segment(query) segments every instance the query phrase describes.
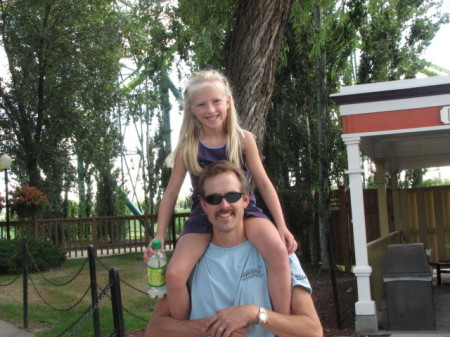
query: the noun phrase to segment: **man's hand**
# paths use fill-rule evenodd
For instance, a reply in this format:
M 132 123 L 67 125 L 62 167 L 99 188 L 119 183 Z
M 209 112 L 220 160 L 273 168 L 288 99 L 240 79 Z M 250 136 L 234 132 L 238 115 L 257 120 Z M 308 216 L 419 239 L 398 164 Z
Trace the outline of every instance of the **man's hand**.
M 221 310 L 218 310 L 216 315 L 210 318 L 205 328 L 210 333 L 212 337 L 233 337 L 244 336 L 248 331 L 248 324 L 251 322 L 256 322 L 256 319 L 259 308 L 254 305 L 243 305 L 239 306 L 236 306 Z

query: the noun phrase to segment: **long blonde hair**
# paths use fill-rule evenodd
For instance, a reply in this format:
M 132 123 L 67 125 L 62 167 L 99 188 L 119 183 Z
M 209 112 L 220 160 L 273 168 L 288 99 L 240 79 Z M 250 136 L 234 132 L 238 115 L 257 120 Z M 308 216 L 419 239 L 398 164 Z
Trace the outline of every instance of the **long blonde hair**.
M 224 122 L 224 130 L 227 136 L 227 159 L 240 167 L 241 161 L 240 145 L 243 135 L 243 131 L 239 125 L 238 118 L 233 99 L 230 86 L 225 76 L 215 70 L 205 70 L 192 73 L 184 92 L 184 114 L 177 145 L 175 149 L 168 159 L 167 164 L 171 167 L 176 157 L 180 152 L 189 172 L 197 176 L 201 173 L 202 169 L 198 163 L 198 145 L 200 140 L 201 130 L 201 124 L 190 110 L 191 101 L 193 93 L 202 88 L 205 83 L 215 86 L 223 91 L 225 95 L 230 96 L 230 106 L 227 112 L 227 116 Z

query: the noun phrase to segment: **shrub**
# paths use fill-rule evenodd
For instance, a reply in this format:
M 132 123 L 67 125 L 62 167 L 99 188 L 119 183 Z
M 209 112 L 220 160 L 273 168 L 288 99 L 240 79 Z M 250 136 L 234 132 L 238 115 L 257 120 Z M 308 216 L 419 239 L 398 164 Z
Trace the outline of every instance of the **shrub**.
M 28 246 L 29 252 L 35 262 L 35 265 L 28 255 L 28 269 L 30 273 L 37 271 L 37 267 L 41 271 L 45 271 L 52 268 L 60 267 L 66 260 L 66 253 L 65 249 L 55 245 L 51 242 L 47 242 L 28 239 Z M 16 274 L 22 272 L 23 248 L 23 244 L 22 240 L 0 240 L 0 274 Z
M 3 208 L 5 203 L 5 198 L 0 195 L 0 210 L 1 212 Z
M 49 200 L 47 196 L 41 191 L 34 186 L 23 185 L 21 186 L 17 186 L 10 192 L 11 196 L 11 210 L 15 213 L 17 213 L 19 217 L 27 217 L 35 215 L 38 211 L 44 207 L 49 205 Z

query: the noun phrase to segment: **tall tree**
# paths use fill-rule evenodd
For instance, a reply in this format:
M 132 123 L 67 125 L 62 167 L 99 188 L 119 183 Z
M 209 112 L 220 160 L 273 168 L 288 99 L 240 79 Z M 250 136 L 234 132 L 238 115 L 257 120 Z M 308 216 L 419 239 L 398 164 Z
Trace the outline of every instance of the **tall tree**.
M 255 135 L 259 149 L 263 149 L 265 130 L 265 121 L 271 102 L 276 72 L 284 29 L 288 16 L 292 0 L 273 1 L 269 0 L 246 0 L 240 1 L 235 16 L 236 18 L 227 48 L 227 72 L 234 91 L 234 98 L 243 126 Z
M 431 0 L 392 0 L 387 2 L 382 0 L 361 1 L 361 16 L 362 24 L 359 31 L 360 35 L 361 60 L 358 69 L 357 83 L 368 83 L 401 79 L 404 76 L 408 78 L 414 78 L 418 71 L 423 68 L 423 62 L 419 61 L 422 54 L 442 24 L 448 22 L 448 13 L 444 14 L 439 11 L 442 1 L 438 2 Z
M 61 216 L 61 193 L 66 172 L 71 171 L 70 155 L 74 153 L 74 139 L 83 140 L 86 134 L 86 115 L 107 112 L 114 98 L 115 86 L 118 72 L 121 47 L 119 17 L 112 5 L 112 1 L 102 0 L 82 0 L 75 3 L 70 0 L 36 0 L 34 1 L 0 1 L 1 19 L 1 42 L 6 54 L 10 78 L 2 79 L 0 89 L 0 111 L 5 117 L 3 121 L 5 127 L 9 130 L 10 152 L 15 158 L 14 171 L 21 183 L 26 183 L 40 187 L 49 195 L 52 201 L 52 212 L 54 216 Z M 88 133 L 95 137 L 95 132 Z
M 269 120 L 277 120 L 279 124 L 275 130 L 269 123 L 268 136 L 268 145 L 277 141 L 277 148 L 268 148 L 266 152 L 268 171 L 272 178 L 282 190 L 290 192 L 282 194 L 282 200 L 287 218 L 293 230 L 301 241 L 304 256 L 310 258 L 313 263 L 318 263 L 320 259 L 319 255 L 326 256 L 326 239 L 328 235 L 328 192 L 331 181 L 335 183 L 341 179 L 344 167 L 342 162 L 343 148 L 340 138 L 340 125 L 338 117 L 334 112 L 328 97 L 348 71 L 348 58 L 355 44 L 356 28 L 352 18 L 355 10 L 350 3 L 343 7 L 336 6 L 335 1 L 306 2 L 294 1 L 291 12 L 290 20 L 285 36 L 285 47 L 284 58 L 279 67 L 274 102 L 282 104 L 281 108 L 275 107 L 269 114 Z M 286 177 L 284 182 L 280 182 L 277 176 Z M 321 240 L 321 250 L 317 242 L 318 236 Z M 282 168 L 278 167 L 277 162 L 283 162 Z M 285 151 L 285 142 L 290 145 Z M 320 231 L 315 225 L 320 223 Z M 319 217 L 315 217 L 317 210 Z

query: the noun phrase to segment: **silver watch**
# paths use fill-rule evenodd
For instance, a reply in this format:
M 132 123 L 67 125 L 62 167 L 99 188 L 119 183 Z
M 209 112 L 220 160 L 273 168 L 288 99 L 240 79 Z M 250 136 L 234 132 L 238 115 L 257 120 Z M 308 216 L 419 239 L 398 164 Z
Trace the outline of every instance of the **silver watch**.
M 258 323 L 262 325 L 266 323 L 267 323 L 268 319 L 268 314 L 266 310 L 262 307 L 260 307 L 259 310 L 257 317 L 258 319 Z

